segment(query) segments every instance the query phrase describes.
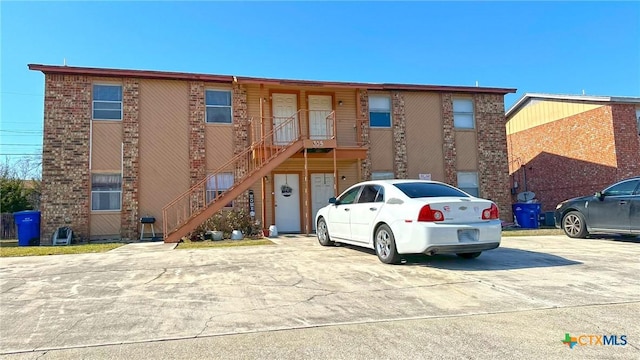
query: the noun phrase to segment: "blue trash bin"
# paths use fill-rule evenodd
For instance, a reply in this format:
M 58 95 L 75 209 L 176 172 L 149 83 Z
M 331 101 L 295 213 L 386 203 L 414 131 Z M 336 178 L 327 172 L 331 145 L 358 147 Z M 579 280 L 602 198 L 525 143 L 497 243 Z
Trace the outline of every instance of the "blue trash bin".
M 40 246 L 40 223 L 41 215 L 40 211 L 21 211 L 19 212 L 13 213 L 18 232 L 18 246 Z
M 518 224 L 521 228 L 534 229 L 539 228 L 539 216 L 541 212 L 541 203 L 514 203 L 512 207 L 514 215 Z

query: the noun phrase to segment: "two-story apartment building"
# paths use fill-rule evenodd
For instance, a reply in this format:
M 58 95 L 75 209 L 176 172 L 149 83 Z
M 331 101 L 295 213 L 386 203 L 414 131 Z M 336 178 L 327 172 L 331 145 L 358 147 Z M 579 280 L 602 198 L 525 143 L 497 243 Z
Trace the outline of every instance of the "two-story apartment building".
M 543 211 L 553 211 L 558 203 L 570 198 L 592 194 L 619 180 L 640 174 L 640 97 L 623 97 L 526 93 L 507 111 L 507 132 L 513 192 L 532 191 L 541 203 Z
M 106 238 L 138 239 L 140 232 L 140 217 L 155 217 L 166 241 L 175 242 L 216 212 L 228 207 L 243 207 L 266 227 L 274 223 L 280 232 L 307 233 L 314 231 L 314 213 L 334 196 L 356 182 L 374 178 L 428 178 L 453 184 L 479 196 L 492 199 L 499 205 L 502 219 L 511 220 L 504 100 L 504 95 L 515 89 L 477 87 L 306 81 L 202 74 L 41 65 L 30 64 L 28 68 L 45 73 L 45 100 L 42 187 L 42 239 L 44 244 L 57 227 L 69 224 L 83 239 Z

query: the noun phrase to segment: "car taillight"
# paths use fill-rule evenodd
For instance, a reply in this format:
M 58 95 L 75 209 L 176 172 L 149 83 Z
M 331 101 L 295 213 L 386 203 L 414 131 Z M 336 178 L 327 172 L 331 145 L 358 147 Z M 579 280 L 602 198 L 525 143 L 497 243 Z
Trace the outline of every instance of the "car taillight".
M 438 210 L 432 210 L 429 205 L 424 205 L 419 212 L 418 221 L 426 221 L 431 222 L 442 221 L 444 220 L 444 216 L 442 212 Z
M 490 208 L 484 209 L 482 213 L 482 219 L 485 220 L 490 220 L 497 219 L 499 218 L 499 214 L 498 207 L 494 204 L 492 204 Z

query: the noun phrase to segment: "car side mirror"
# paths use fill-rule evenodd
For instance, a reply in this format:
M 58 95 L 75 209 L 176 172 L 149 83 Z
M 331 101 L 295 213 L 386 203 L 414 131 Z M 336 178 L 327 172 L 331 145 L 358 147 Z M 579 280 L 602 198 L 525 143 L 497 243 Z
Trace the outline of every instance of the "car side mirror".
M 329 202 L 330 204 L 339 205 L 339 201 L 334 197 L 331 197 L 329 200 Z
M 604 198 L 604 194 L 601 192 L 599 191 L 595 193 L 595 195 L 599 200 L 603 200 Z

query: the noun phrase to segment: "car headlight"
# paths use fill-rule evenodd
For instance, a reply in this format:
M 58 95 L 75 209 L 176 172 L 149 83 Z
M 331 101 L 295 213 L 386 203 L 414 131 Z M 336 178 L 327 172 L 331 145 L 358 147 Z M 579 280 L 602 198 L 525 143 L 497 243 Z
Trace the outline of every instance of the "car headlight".
M 566 202 L 567 201 L 559 203 L 556 207 L 556 210 L 561 208 Z

